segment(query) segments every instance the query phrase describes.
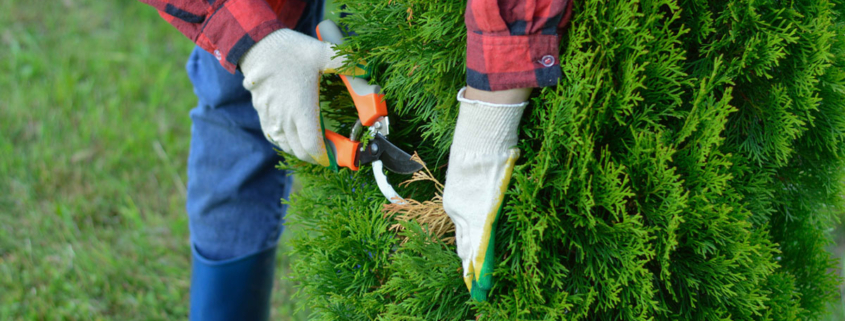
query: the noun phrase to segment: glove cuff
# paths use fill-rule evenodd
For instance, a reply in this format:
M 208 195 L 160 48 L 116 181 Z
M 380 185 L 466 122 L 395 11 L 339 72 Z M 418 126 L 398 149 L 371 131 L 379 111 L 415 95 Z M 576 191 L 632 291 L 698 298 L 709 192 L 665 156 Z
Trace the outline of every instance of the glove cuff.
M 517 144 L 519 123 L 524 110 L 528 102 L 516 104 L 496 104 L 466 99 L 464 95 L 466 86 L 458 92 L 457 99 L 460 103 L 460 109 L 452 145 L 452 150 L 457 151 L 487 154 L 506 152 Z
M 285 48 L 285 43 L 289 42 L 290 34 L 288 33 L 295 33 L 295 31 L 288 29 L 279 29 L 267 35 L 249 49 L 241 58 L 238 65 L 243 73 L 247 74 L 254 70 L 259 70 L 265 68 L 266 63 L 274 60 L 266 58 L 271 58 L 275 55 L 278 56 L 278 48 Z

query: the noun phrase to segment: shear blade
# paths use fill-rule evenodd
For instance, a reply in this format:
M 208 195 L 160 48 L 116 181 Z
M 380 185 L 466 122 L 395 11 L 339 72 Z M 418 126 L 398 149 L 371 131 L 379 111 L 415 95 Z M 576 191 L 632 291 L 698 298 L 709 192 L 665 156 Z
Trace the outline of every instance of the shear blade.
M 364 151 L 360 151 L 360 164 L 372 163 L 377 160 L 381 161 L 386 169 L 392 172 L 403 174 L 411 174 L 423 168 L 423 165 L 410 159 L 412 156 L 397 147 L 391 143 L 382 134 L 377 134 L 374 138 L 370 140 Z

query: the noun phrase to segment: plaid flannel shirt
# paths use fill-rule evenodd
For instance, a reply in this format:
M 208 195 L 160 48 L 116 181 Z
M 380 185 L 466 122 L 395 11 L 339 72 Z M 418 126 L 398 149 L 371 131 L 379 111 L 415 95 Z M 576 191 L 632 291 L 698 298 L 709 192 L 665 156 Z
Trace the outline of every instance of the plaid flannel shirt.
M 569 20 L 572 8 L 572 0 L 469 0 L 465 16 L 465 20 L 468 31 L 467 44 L 467 84 L 474 88 L 491 91 L 519 88 L 552 86 L 556 84 L 561 75 L 559 60 L 560 33 Z
M 295 27 L 306 6 L 305 0 L 139 0 L 156 8 L 161 16 L 203 49 L 215 55 L 225 69 L 234 74 L 238 62 L 251 46 L 278 29 Z
M 465 18 L 468 31 L 467 56 L 467 85 L 484 90 L 501 90 L 514 88 L 550 86 L 556 84 L 561 75 L 558 59 L 559 55 L 560 31 L 566 24 L 571 14 L 571 0 L 468 0 Z M 156 8 L 162 17 L 205 50 L 214 54 L 226 70 L 234 72 L 240 59 L 251 46 L 273 31 L 295 26 L 304 10 L 306 0 L 139 0 Z

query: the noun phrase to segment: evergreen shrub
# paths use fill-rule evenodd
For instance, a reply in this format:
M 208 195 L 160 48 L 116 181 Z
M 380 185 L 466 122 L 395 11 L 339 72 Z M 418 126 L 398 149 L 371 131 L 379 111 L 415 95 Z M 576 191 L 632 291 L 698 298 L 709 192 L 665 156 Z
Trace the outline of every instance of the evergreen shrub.
M 389 229 L 396 221 L 381 211 L 386 201 L 375 186 L 370 170 L 333 172 L 309 165 L 290 163 L 305 186 L 291 201 L 290 221 L 304 232 L 292 242 L 298 256 L 292 277 L 301 284 L 300 300 L 311 309 L 313 319 L 336 320 L 627 320 L 779 320 L 818 319 L 837 292 L 836 264 L 824 248 L 831 241 L 828 232 L 843 205 L 843 161 L 845 154 L 845 31 L 842 0 L 575 0 L 573 19 L 562 38 L 560 60 L 564 75 L 557 86 L 536 90 L 520 126 L 521 157 L 514 172 L 503 215 L 497 227 L 495 286 L 484 303 L 471 301 L 461 277 L 461 263 L 453 248 L 415 222 L 403 223 L 404 232 Z M 342 49 L 374 65 L 372 81 L 383 86 L 391 110 L 391 141 L 408 151 L 416 151 L 441 182 L 446 177 L 448 150 L 457 114 L 456 92 L 465 84 L 464 0 L 339 0 L 351 14 L 340 21 L 357 33 Z M 342 133 L 354 121 L 355 111 L 336 77 L 324 78 L 325 115 Z M 435 196 L 435 185 L 420 181 L 397 189 L 404 196 L 424 201 Z M 390 175 L 395 186 L 409 177 Z

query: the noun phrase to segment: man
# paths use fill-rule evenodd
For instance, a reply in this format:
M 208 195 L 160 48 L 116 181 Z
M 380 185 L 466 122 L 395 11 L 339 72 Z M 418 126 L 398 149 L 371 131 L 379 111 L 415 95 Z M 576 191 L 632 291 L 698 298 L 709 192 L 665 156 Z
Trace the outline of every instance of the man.
M 282 232 L 285 207 L 279 200 L 288 197 L 292 180 L 273 166 L 281 160 L 274 152 L 273 145 L 302 160 L 327 167 L 329 163 L 319 123 L 318 84 L 320 72 L 340 67 L 343 62 L 330 45 L 312 38 L 323 11 L 323 1 L 287 0 L 140 0 L 156 8 L 164 18 L 197 44 L 186 66 L 200 104 L 190 112 L 193 123 L 188 170 L 187 206 L 193 255 L 190 317 L 195 320 L 264 320 L 268 318 L 276 245 Z M 570 17 L 570 0 L 469 0 L 465 19 L 468 30 L 467 87 L 459 91 L 457 98 L 461 105 L 450 155 L 444 198 L 445 209 L 455 223 L 458 253 L 463 260 L 464 278 L 474 297 L 483 298 L 490 286 L 488 270 L 482 271 L 493 223 L 518 154 L 517 143 L 518 124 L 532 88 L 555 85 L 561 74 L 558 60 L 559 32 Z

